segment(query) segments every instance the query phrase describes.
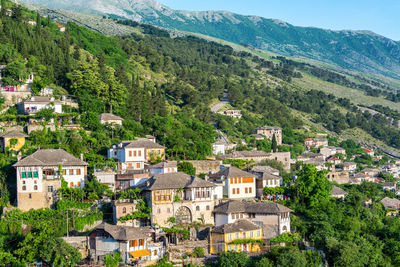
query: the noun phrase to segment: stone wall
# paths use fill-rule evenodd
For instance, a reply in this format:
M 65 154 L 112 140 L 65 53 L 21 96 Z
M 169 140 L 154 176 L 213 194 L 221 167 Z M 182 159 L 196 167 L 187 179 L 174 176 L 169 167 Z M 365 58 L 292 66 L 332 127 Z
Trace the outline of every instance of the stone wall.
M 193 161 L 187 161 L 189 162 L 193 164 L 193 165 L 196 169 L 196 175 L 198 175 L 202 173 L 215 173 L 219 171 L 220 171 L 220 169 L 221 161 L 217 160 L 195 160 Z

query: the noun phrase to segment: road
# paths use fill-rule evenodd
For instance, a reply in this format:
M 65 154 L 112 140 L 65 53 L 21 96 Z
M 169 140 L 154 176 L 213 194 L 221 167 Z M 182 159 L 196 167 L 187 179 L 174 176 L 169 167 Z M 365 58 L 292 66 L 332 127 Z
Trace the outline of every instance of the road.
M 224 106 L 228 104 L 229 104 L 228 93 L 228 91 L 225 91 L 224 94 L 222 101 L 221 101 L 213 106 L 211 107 L 211 111 L 215 113 L 219 112 L 217 111 L 219 110 Z

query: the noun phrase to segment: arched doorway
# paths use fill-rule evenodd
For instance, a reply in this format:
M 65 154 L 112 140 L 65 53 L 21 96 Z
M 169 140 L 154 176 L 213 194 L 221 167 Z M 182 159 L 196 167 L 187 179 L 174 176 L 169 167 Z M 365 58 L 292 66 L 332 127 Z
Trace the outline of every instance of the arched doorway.
M 177 223 L 180 224 L 190 224 L 192 221 L 192 217 L 191 212 L 189 208 L 184 206 L 182 206 L 176 211 L 175 218 Z

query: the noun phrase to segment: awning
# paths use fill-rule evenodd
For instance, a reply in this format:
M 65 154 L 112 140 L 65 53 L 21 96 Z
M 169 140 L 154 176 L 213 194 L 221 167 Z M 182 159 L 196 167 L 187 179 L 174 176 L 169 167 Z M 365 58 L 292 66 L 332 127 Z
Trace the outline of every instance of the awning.
M 128 253 L 133 257 L 136 258 L 147 256 L 149 256 L 152 254 L 147 250 L 140 250 L 136 251 L 132 251 Z

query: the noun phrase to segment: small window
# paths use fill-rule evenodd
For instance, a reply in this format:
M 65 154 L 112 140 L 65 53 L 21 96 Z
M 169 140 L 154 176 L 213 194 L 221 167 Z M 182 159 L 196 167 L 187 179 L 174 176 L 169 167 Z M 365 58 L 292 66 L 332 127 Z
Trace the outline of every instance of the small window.
M 72 169 L 69 170 L 69 175 L 73 175 L 74 174 L 74 170 Z
M 245 191 L 246 195 L 248 192 L 248 188 L 246 186 Z
M 140 169 L 141 168 L 141 164 L 139 163 L 137 163 L 136 166 L 137 169 Z
M 22 190 L 25 191 L 26 191 L 26 186 L 22 186 Z
M 235 236 L 236 239 L 240 238 L 239 237 L 239 233 L 236 233 Z
M 34 184 L 37 184 L 37 180 L 34 180 Z
M 167 207 L 167 212 L 170 213 L 171 212 L 169 207 L 168 209 Z
M 21 174 L 21 178 L 26 178 L 26 172 L 22 172 Z
M 37 172 L 33 172 L 33 176 L 34 178 L 38 178 L 38 172 L 36 171 Z
M 232 189 L 232 194 L 235 194 L 235 188 Z
M 38 186 L 36 185 L 34 185 L 34 190 L 38 190 Z
M 141 150 L 138 151 L 138 156 L 141 157 Z
M 144 246 L 144 239 L 140 239 L 139 242 L 139 246 Z
M 162 213 L 161 212 L 161 209 L 160 208 L 157 210 L 158 214 Z
M 125 213 L 126 213 L 126 207 L 124 207 L 122 212 Z
M 240 194 L 239 188 L 237 188 L 236 191 L 237 194 Z
M 249 191 L 249 193 L 252 193 L 252 188 L 250 186 Z
M 32 172 L 27 172 L 27 174 L 28 178 L 32 178 Z
M 76 169 L 76 175 L 81 175 L 81 169 Z
M 79 187 L 81 186 L 81 182 L 79 180 L 77 183 L 78 188 Z
M 208 204 L 206 207 L 207 212 L 209 209 L 210 211 L 210 206 Z
M 48 186 L 48 192 L 51 193 L 54 191 L 54 190 L 53 186 Z
M 251 231 L 250 234 L 250 238 L 253 238 L 254 236 L 253 231 Z
M 66 170 L 62 170 L 62 174 L 65 175 L 66 175 Z
M 259 230 L 257 230 L 257 237 L 260 237 L 261 233 L 261 231 Z
M 29 199 L 32 199 L 32 194 L 30 194 L 28 195 Z
M 74 185 L 74 183 L 72 182 L 70 182 L 70 187 L 73 187 Z
M 235 214 L 232 214 L 231 217 L 233 219 L 235 219 Z
M 24 181 L 23 179 L 22 184 L 25 185 L 26 183 L 25 179 Z
M 137 152 L 136 149 L 133 153 L 134 157 L 137 157 Z
M 232 235 L 230 234 L 228 234 L 228 241 L 231 241 L 232 239 Z

